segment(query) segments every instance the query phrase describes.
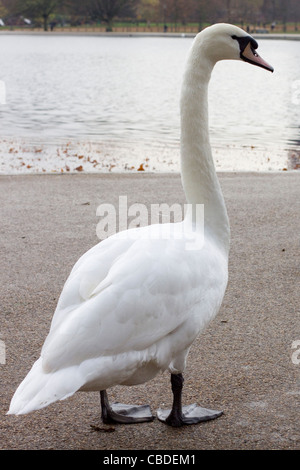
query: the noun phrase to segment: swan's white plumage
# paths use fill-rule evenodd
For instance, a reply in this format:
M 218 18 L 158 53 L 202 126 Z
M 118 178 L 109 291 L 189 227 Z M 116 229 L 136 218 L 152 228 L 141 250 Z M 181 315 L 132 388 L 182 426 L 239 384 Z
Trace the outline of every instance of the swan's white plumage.
M 141 236 L 138 240 L 136 235 L 124 237 L 118 234 L 98 244 L 81 257 L 74 267 L 62 291 L 52 322 L 49 334 L 42 349 L 41 356 L 17 390 L 11 404 L 9 413 L 22 414 L 48 405 L 54 401 L 66 398 L 78 390 L 100 390 L 119 384 L 131 385 L 145 382 L 153 377 L 160 370 L 183 371 L 185 364 L 186 354 L 197 334 L 217 312 L 226 286 L 227 274 L 226 258 L 207 242 L 205 249 L 199 251 L 185 250 L 186 242 L 191 243 L 192 231 L 190 238 L 181 228 L 183 224 L 173 224 L 175 229 L 168 239 L 160 238 L 162 226 L 152 227 L 152 238 L 147 237 L 148 227 L 137 229 Z
M 195 38 L 188 60 L 182 88 L 181 109 L 181 145 L 182 179 L 188 203 L 194 208 L 197 203 L 204 204 L 205 216 L 204 220 L 205 232 L 204 243 L 201 249 L 186 249 L 191 240 L 200 241 L 202 236 L 196 223 L 192 209 L 183 222 L 169 225 L 167 237 L 163 224 L 135 229 L 117 234 L 98 244 L 81 257 L 75 265 L 62 291 L 41 355 L 16 391 L 10 405 L 9 414 L 20 414 L 41 408 L 57 400 L 65 399 L 79 390 L 104 390 L 117 384 L 132 385 L 145 382 L 155 376 L 159 371 L 168 369 L 173 373 L 183 373 L 189 348 L 196 337 L 218 312 L 226 289 L 229 242 L 229 225 L 225 205 L 212 160 L 208 134 L 207 92 L 211 71 L 216 61 L 222 59 L 239 59 L 239 47 L 232 35 L 247 35 L 241 29 L 229 25 L 215 25 L 205 30 Z

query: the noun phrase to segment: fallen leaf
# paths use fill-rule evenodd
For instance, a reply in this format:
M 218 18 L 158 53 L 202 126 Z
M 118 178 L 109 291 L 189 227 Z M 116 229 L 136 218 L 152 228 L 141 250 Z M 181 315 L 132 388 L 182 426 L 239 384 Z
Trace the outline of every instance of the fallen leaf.
M 93 425 L 90 425 L 91 428 L 91 432 L 114 432 L 115 430 L 115 428 L 111 427 L 101 427 Z
M 140 167 L 136 170 L 139 171 L 145 171 L 143 167 L 143 164 L 140 164 Z
M 79 166 L 76 168 L 74 169 L 77 171 L 83 171 L 83 168 L 81 164 L 80 166 Z
M 33 167 L 32 166 L 28 164 L 28 165 L 25 167 L 29 169 Z

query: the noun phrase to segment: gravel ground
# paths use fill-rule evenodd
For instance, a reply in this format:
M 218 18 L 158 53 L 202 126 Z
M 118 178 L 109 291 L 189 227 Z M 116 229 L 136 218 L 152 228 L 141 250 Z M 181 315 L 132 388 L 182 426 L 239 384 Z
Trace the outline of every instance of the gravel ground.
M 191 349 L 185 377 L 184 402 L 197 402 L 204 406 L 224 410 L 224 415 L 213 421 L 177 429 L 169 428 L 158 421 L 130 426 L 110 426 L 101 424 L 98 393 L 78 393 L 69 399 L 25 416 L 6 416 L 12 394 L 37 357 L 47 333 L 60 291 L 73 265 L 80 255 L 97 242 L 96 227 L 99 220 L 95 209 L 103 202 L 118 205 L 118 195 L 127 195 L 129 205 L 135 202 L 147 204 L 185 202 L 178 174 L 134 174 L 0 176 L 1 238 L 1 338 L 6 347 L 6 364 L 0 364 L 1 382 L 0 449 L 119 449 L 175 450 L 196 449 L 300 449 L 299 415 L 300 355 L 292 346 L 294 341 L 300 340 L 299 309 L 299 239 L 300 227 L 299 194 L 300 173 L 285 173 L 262 174 L 219 174 L 231 222 L 232 237 L 229 270 L 229 284 L 220 313 Z M 127 403 L 149 403 L 153 411 L 160 407 L 169 406 L 172 400 L 168 373 L 163 373 L 145 385 L 131 388 L 117 387 L 109 391 L 110 399 Z

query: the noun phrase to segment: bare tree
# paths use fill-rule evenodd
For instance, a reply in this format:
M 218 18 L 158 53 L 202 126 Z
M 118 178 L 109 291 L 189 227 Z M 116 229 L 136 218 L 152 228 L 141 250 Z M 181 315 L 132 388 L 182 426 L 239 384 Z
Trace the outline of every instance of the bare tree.
M 21 15 L 26 16 L 32 19 L 42 20 L 44 24 L 44 29 L 47 30 L 50 15 L 59 14 L 75 16 L 78 21 L 89 18 L 105 22 L 107 31 L 111 31 L 114 18 L 137 18 L 152 21 L 162 21 L 175 24 L 188 22 L 199 23 L 199 30 L 206 24 L 226 21 L 240 24 L 271 23 L 275 21 L 282 22 L 285 29 L 288 22 L 293 22 L 297 29 L 297 24 L 300 20 L 300 0 L 165 0 L 42 0 L 0 0 L 0 4 L 6 9 L 1 9 L 2 14 L 14 16 Z
M 107 26 L 106 29 L 108 31 L 112 31 L 113 19 L 117 16 L 124 14 L 131 15 L 137 3 L 137 0 L 89 0 L 87 3 L 89 11 L 92 17 L 100 20 L 105 22 Z
M 294 27 L 295 31 L 298 31 L 298 22 L 300 22 L 300 4 L 299 0 L 291 0 L 290 14 L 291 16 L 290 20 L 294 22 Z
M 16 15 L 25 15 L 33 19 L 37 19 L 42 18 L 43 22 L 44 30 L 47 31 L 48 29 L 48 24 L 49 16 L 53 13 L 63 4 L 63 0 L 17 0 L 13 1 L 7 1 L 6 4 L 11 14 Z
M 7 13 L 7 10 L 5 6 L 4 6 L 2 1 L 0 1 L 0 18 L 4 17 Z
M 137 10 L 136 8 L 138 20 L 139 19 L 145 20 L 151 22 L 149 21 L 159 22 L 159 0 L 139 0 L 137 3 Z

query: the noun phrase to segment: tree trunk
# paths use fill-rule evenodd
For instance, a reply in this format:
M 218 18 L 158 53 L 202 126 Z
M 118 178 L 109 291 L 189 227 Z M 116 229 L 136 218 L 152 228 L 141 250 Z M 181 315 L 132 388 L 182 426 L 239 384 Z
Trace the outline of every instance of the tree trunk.
M 48 16 L 50 15 L 44 14 L 43 15 L 43 23 L 44 31 L 48 31 Z
M 113 28 L 112 29 L 113 23 L 112 19 L 107 19 L 109 20 L 106 20 L 107 26 L 106 28 L 106 32 L 112 32 Z

